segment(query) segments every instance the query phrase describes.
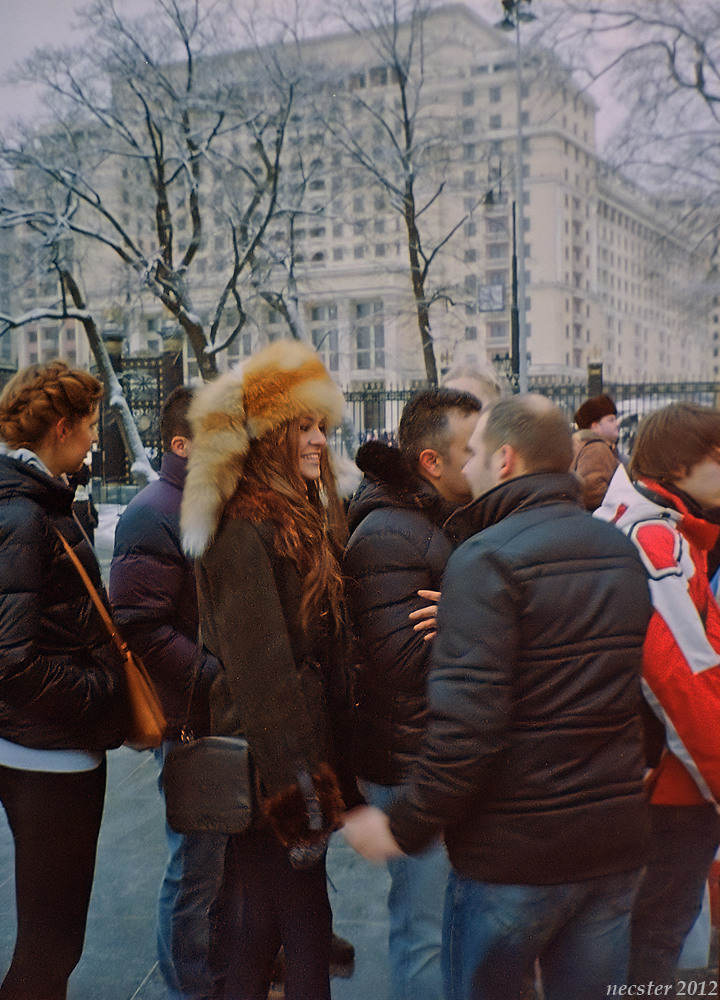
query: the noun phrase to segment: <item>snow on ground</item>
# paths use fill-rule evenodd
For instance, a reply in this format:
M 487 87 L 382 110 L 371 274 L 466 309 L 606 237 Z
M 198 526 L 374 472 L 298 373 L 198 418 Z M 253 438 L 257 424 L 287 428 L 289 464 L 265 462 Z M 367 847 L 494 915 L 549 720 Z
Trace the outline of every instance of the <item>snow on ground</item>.
M 118 518 L 126 506 L 121 504 L 98 504 L 99 523 L 95 531 L 94 547 L 102 570 L 104 580 L 107 585 L 109 569 L 112 556 L 115 530 Z

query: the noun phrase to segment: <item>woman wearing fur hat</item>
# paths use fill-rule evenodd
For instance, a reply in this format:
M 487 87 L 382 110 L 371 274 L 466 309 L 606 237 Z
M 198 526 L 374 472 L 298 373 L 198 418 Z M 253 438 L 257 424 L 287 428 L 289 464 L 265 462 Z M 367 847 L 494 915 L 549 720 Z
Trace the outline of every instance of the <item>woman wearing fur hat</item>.
M 326 889 L 325 850 L 329 834 L 339 825 L 343 804 L 335 772 L 328 714 L 331 670 L 342 639 L 342 583 L 337 558 L 344 536 L 343 516 L 325 446 L 328 426 L 340 420 L 344 399 L 315 352 L 301 342 L 275 342 L 246 363 L 239 372 L 226 374 L 197 393 L 190 416 L 195 433 L 182 506 L 183 541 L 189 554 L 198 557 L 197 578 L 204 644 L 223 666 L 211 692 L 212 733 L 246 735 L 260 784 L 259 817 L 248 832 L 230 837 L 223 890 L 243 899 L 239 924 L 223 951 L 231 955 L 224 1000 L 256 1000 L 267 996 L 273 963 L 281 944 L 285 952 L 287 1000 L 328 1000 L 331 915 Z

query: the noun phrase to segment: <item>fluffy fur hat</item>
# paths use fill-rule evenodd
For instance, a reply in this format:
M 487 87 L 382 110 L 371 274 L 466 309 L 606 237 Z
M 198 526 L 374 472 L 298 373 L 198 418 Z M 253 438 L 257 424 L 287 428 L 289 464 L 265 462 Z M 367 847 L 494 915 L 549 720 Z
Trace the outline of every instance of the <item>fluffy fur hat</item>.
M 326 370 L 318 354 L 303 341 L 283 340 L 274 342 L 252 357 L 238 370 L 227 373 L 196 391 L 188 416 L 193 430 L 193 448 L 188 464 L 181 514 L 181 525 L 185 552 L 192 557 L 198 557 L 205 551 L 217 528 L 223 509 L 237 487 L 251 440 L 259 438 L 270 431 L 309 412 L 318 413 L 332 426 L 340 422 L 344 405 L 343 394 Z
M 590 428 L 592 424 L 601 419 L 605 416 L 617 414 L 616 406 L 613 401 L 608 395 L 602 394 L 589 399 L 579 407 L 574 416 L 574 421 L 578 428 L 582 430 Z

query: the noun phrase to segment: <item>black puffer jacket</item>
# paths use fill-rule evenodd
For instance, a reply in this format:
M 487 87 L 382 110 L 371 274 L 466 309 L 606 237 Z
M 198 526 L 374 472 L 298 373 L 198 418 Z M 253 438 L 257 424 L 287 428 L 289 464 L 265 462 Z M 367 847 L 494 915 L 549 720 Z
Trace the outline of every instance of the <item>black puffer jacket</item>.
M 342 564 L 347 581 L 347 599 L 356 639 L 355 712 L 350 738 L 354 745 L 355 770 L 360 777 L 381 784 L 398 784 L 403 780 L 417 755 L 427 714 L 427 676 L 431 646 L 408 620 L 409 612 L 426 606 L 428 600 L 418 597 L 417 590 L 438 590 L 452 546 L 440 527 L 452 510 L 431 486 L 411 473 L 400 450 L 372 441 L 360 449 L 355 460 L 366 475 L 349 507 L 348 517 L 351 534 Z
M 472 536 L 452 555 L 445 574 L 429 685 L 431 711 L 422 760 L 413 771 L 406 799 L 391 811 L 391 828 L 403 850 L 417 852 L 444 828 L 451 863 L 466 878 L 508 884 L 547 884 L 576 881 L 637 868 L 644 863 L 648 819 L 642 787 L 643 763 L 640 680 L 643 640 L 652 611 L 644 569 L 634 548 L 620 532 L 579 509 L 579 488 L 571 475 L 536 474 L 519 477 L 497 487 L 457 514 L 460 537 Z
M 23 462 L 0 454 L 0 736 L 30 748 L 99 750 L 121 745 L 128 730 L 127 701 L 122 662 L 72 562 L 64 550 L 55 529 L 59 529 L 75 551 L 98 590 L 102 589 L 99 568 L 93 552 L 71 515 L 72 491 L 59 481 Z

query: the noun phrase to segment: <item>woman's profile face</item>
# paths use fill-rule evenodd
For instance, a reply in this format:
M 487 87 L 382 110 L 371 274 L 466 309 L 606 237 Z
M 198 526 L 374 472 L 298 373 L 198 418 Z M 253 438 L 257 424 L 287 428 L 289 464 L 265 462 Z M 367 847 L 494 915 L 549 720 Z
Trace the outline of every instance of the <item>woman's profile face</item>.
M 321 455 L 326 445 L 326 429 L 325 420 L 317 414 L 309 413 L 297 419 L 298 433 L 298 467 L 301 477 L 308 481 L 320 479 L 320 461 Z
M 56 454 L 56 461 L 60 472 L 71 473 L 78 471 L 92 445 L 98 441 L 98 431 L 99 407 L 96 408 L 88 415 L 79 419 L 71 425 L 62 441 L 58 443 Z

